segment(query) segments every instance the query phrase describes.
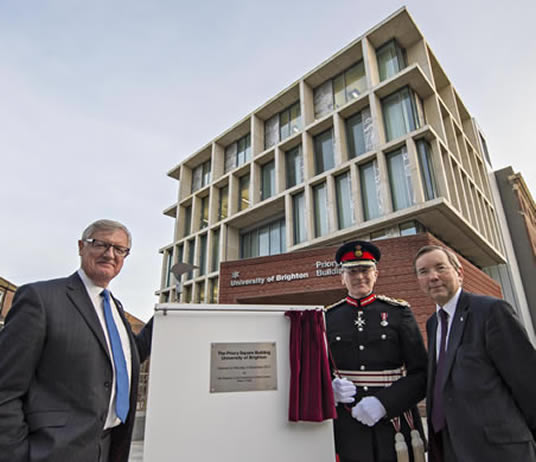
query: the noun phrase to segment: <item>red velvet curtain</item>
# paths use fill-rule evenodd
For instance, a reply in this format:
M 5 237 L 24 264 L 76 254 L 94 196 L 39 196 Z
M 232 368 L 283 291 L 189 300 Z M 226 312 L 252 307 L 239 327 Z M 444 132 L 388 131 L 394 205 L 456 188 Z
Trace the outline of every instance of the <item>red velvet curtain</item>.
M 284 314 L 291 320 L 290 339 L 290 380 L 289 421 L 301 421 L 318 422 L 336 417 L 336 412 L 331 382 L 331 377 L 327 353 L 324 317 L 322 310 L 305 310 L 301 311 L 288 311 Z

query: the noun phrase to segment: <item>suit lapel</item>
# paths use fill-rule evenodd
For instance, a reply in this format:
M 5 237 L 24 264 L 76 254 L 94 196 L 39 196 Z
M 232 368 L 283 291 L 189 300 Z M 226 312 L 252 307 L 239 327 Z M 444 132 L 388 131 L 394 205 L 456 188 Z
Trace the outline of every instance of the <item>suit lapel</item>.
M 463 332 L 467 321 L 469 305 L 466 294 L 462 291 L 460 295 L 452 323 L 450 333 L 448 339 L 446 363 L 446 370 L 443 379 L 442 387 L 443 387 L 450 373 L 456 354 L 458 348 L 461 342 L 463 336 Z
M 90 329 L 97 338 L 106 355 L 110 358 L 102 327 L 94 307 L 80 278 L 76 272 L 73 275 L 69 277 L 67 285 L 67 295 L 88 325 Z

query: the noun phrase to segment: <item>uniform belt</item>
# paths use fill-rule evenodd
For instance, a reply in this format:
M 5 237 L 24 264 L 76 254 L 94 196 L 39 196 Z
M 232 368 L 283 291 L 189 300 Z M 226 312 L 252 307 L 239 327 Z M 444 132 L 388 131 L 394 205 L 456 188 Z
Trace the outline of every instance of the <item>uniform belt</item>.
M 357 386 L 364 387 L 364 386 L 373 387 L 387 387 L 401 378 L 405 375 L 405 369 L 402 367 L 397 369 L 376 371 L 365 371 L 343 370 L 338 371 L 341 376 L 346 378 L 351 381 Z

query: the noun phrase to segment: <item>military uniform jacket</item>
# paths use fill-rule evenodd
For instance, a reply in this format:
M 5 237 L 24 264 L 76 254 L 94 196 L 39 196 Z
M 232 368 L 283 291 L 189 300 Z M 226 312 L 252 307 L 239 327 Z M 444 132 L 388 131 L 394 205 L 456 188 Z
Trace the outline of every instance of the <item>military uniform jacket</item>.
M 389 461 L 397 462 L 394 447 L 394 437 L 395 431 L 390 419 L 401 416 L 402 430 L 409 448 L 411 448 L 410 428 L 403 417 L 404 411 L 411 411 L 415 425 L 424 440 L 421 422 L 416 406 L 418 402 L 424 398 L 426 389 L 427 355 L 422 336 L 408 303 L 381 296 L 372 295 L 360 301 L 347 298 L 329 307 L 326 314 L 327 334 L 330 352 L 334 363 L 333 372 L 338 370 L 367 371 L 391 370 L 404 367 L 405 375 L 389 386 L 357 386 L 356 402 L 350 405 L 338 404 L 337 409 L 338 416 L 335 422 L 335 440 L 337 453 L 343 457 L 358 460 L 362 462 Z M 364 396 L 376 396 L 386 409 L 386 416 L 373 427 L 363 425 L 351 416 L 350 409 Z M 349 304 L 348 300 L 358 305 Z

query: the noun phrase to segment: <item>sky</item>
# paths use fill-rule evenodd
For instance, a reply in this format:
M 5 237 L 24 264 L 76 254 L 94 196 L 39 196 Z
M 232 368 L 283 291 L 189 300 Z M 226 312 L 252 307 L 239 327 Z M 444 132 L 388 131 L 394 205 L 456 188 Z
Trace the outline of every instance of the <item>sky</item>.
M 509 166 L 522 174 L 532 194 L 536 198 L 536 139 L 534 132 L 536 125 L 536 36 L 533 32 L 536 1 L 495 2 L 466 0 L 439 2 L 424 0 L 363 2 L 358 0 L 273 0 L 266 2 L 251 0 L 200 1 L 132 0 L 0 0 L 0 275 L 16 285 L 69 275 L 79 267 L 77 243 L 83 229 L 95 219 L 110 218 L 126 223 L 133 235 L 133 249 L 120 274 L 110 286 L 128 311 L 146 322 L 158 301 L 154 293 L 160 286 L 162 258 L 159 250 L 173 240 L 173 219 L 161 213 L 177 201 L 178 182 L 166 175 L 169 170 L 405 4 L 468 109 L 486 136 L 494 170 Z

